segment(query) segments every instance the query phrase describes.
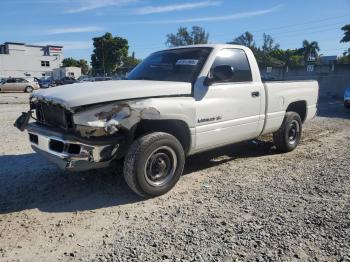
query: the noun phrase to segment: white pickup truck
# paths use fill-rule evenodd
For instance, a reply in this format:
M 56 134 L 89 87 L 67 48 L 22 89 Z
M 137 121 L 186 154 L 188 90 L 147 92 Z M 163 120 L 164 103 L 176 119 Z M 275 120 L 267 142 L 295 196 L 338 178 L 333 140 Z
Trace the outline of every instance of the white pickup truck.
M 166 193 L 177 183 L 183 171 L 186 156 L 207 150 L 242 141 L 253 139 L 263 134 L 272 133 L 275 145 L 282 152 L 289 152 L 296 148 L 301 138 L 302 124 L 314 117 L 317 109 L 318 85 L 317 81 L 269 82 L 262 82 L 258 66 L 252 51 L 244 46 L 216 44 L 187 46 L 160 51 L 152 54 L 130 72 L 127 80 L 73 84 L 35 91 L 30 98 L 30 111 L 19 117 L 15 124 L 21 130 L 28 130 L 30 143 L 34 150 L 64 169 L 73 170 L 85 170 L 106 167 L 113 161 L 119 159 L 124 161 L 124 177 L 131 189 L 143 197 L 153 197 Z

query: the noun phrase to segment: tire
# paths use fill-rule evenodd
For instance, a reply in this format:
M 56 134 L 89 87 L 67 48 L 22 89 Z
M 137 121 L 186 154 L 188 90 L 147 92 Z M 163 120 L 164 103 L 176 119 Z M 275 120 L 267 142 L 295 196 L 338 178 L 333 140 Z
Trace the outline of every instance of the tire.
M 32 93 L 33 91 L 33 87 L 29 86 L 28 85 L 25 89 L 25 92 L 28 93 Z
M 131 189 L 137 194 L 143 197 L 148 198 L 163 195 L 173 188 L 178 181 L 183 172 L 185 161 L 185 156 L 183 148 L 179 141 L 173 136 L 169 134 L 160 132 L 155 132 L 141 137 L 133 142 L 126 155 L 124 161 L 124 166 L 123 171 L 126 182 Z
M 277 150 L 284 153 L 293 151 L 298 145 L 300 141 L 302 132 L 302 122 L 300 117 L 298 113 L 294 112 L 287 112 L 285 116 L 282 124 L 278 131 L 276 131 L 273 135 L 273 140 Z
M 348 109 L 350 109 L 350 102 L 344 102 L 344 107 Z

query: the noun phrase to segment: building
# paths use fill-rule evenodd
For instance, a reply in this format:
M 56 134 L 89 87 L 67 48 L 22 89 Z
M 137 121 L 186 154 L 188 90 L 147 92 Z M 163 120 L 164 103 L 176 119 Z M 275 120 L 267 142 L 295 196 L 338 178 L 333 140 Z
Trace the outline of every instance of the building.
M 63 56 L 63 47 L 50 45 L 43 46 L 39 45 L 28 45 L 21 43 L 6 42 L 0 45 L 0 77 L 37 77 L 39 78 L 47 76 L 52 76 L 53 69 L 59 68 L 62 64 Z
M 53 69 L 52 76 L 54 80 L 59 80 L 64 78 L 65 77 L 71 77 L 77 79 L 81 76 L 81 68 L 77 67 L 63 67 L 59 68 Z

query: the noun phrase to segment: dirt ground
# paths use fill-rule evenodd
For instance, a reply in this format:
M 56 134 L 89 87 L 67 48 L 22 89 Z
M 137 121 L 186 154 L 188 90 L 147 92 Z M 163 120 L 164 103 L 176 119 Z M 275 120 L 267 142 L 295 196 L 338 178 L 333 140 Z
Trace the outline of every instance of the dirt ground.
M 6 104 L 7 98 L 1 97 L 0 102 L 0 261 L 249 261 L 350 261 L 350 111 L 345 110 L 340 101 L 321 103 L 318 117 L 305 126 L 302 142 L 296 150 L 287 154 L 278 154 L 272 144 L 270 137 L 238 144 L 190 157 L 187 161 L 185 174 L 174 189 L 164 196 L 149 200 L 140 199 L 128 189 L 120 173 L 120 165 L 108 170 L 80 173 L 62 172 L 34 153 L 29 145 L 26 133 L 21 133 L 12 126 L 19 113 L 27 109 L 27 104 Z

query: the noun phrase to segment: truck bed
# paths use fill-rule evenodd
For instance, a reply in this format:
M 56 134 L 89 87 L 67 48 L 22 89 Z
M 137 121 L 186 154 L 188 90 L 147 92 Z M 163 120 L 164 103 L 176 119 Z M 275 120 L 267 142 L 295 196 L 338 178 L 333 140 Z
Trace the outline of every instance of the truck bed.
M 308 80 L 306 81 L 267 81 L 263 83 L 265 90 L 265 119 L 266 119 L 264 127 L 262 134 L 264 134 L 276 131 L 281 126 L 286 112 L 289 105 L 293 104 L 294 101 L 303 101 L 299 103 L 305 103 L 306 107 L 306 111 L 304 116 L 301 116 L 303 123 L 313 118 L 316 114 L 317 109 L 318 91 L 318 81 Z M 297 104 L 293 106 L 299 106 Z

